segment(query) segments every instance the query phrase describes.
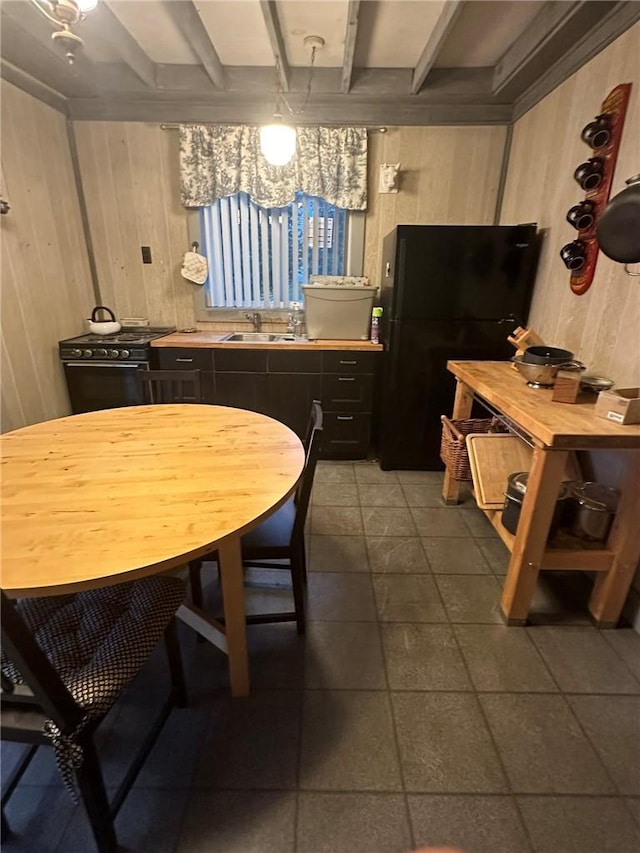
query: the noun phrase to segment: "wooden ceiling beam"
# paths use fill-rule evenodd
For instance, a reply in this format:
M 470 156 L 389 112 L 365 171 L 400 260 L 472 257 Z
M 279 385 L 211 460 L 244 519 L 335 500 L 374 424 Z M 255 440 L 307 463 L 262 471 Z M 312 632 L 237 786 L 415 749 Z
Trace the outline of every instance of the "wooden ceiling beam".
M 607 17 L 615 12 L 616 8 L 627 4 L 611 2 L 582 1 L 580 2 L 547 2 L 525 30 L 496 63 L 492 88 L 494 94 L 507 93 L 512 100 L 520 95 L 585 38 Z
M 143 83 L 150 89 L 156 89 L 156 68 L 153 62 L 105 2 L 100 2 L 96 8 L 87 14 L 85 19 L 78 27 L 78 32 L 88 44 L 91 38 L 98 40 L 107 40 L 118 53 L 122 59 Z
M 200 61 L 211 81 L 217 89 L 225 89 L 225 75 L 223 66 L 210 38 L 206 28 L 196 8 L 191 0 L 169 0 L 164 4 L 172 19 Z
M 25 92 L 53 108 L 64 115 L 68 116 L 68 100 L 57 92 L 4 59 L 0 57 L 0 77 Z
M 272 50 L 278 71 L 280 84 L 282 91 L 289 92 L 290 82 L 290 68 L 287 60 L 277 12 L 275 0 L 260 0 L 260 4 L 269 37 Z
M 514 122 L 585 64 L 640 20 L 640 2 L 619 2 L 611 4 L 611 12 L 584 37 L 571 45 L 552 66 L 548 67 L 516 100 L 514 106 Z M 501 94 L 509 94 L 508 89 L 504 88 Z
M 350 91 L 352 74 L 358 27 L 358 19 L 360 7 L 360 0 L 349 0 L 347 16 L 347 27 L 346 32 L 341 84 L 340 91 L 345 94 Z
M 419 93 L 427 78 L 447 37 L 451 31 L 461 12 L 464 4 L 458 0 L 446 0 L 440 15 L 435 25 L 424 49 L 414 69 L 410 91 L 413 96 Z

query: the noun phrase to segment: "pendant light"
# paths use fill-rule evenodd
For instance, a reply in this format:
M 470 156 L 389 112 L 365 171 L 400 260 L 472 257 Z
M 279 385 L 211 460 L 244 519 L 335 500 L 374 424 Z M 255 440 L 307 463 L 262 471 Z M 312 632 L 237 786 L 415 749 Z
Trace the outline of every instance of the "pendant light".
M 297 138 L 295 127 L 284 123 L 280 107 L 281 100 L 285 103 L 292 114 L 293 111 L 287 103 L 282 90 L 279 71 L 279 64 L 276 59 L 277 89 L 276 100 L 273 123 L 260 128 L 260 147 L 265 160 L 270 164 L 276 166 L 283 166 L 288 164 L 295 154 Z M 303 113 L 309 99 L 316 51 L 325 45 L 324 39 L 318 36 L 307 36 L 304 40 L 304 45 L 311 48 L 311 57 L 309 77 L 305 101 L 298 113 Z
M 262 154 L 268 163 L 274 166 L 283 166 L 289 163 L 295 153 L 297 137 L 295 128 L 283 122 L 281 113 L 276 110 L 273 123 L 260 128 L 260 146 Z

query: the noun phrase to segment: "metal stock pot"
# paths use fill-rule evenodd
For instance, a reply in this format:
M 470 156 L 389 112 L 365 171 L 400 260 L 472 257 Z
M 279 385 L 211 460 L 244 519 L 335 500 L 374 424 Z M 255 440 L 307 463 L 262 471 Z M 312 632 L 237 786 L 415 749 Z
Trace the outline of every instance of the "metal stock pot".
M 502 514 L 502 524 L 510 533 L 516 534 L 523 501 L 527 490 L 529 472 L 517 472 L 510 475 L 508 479 L 507 490 L 504 494 L 505 498 Z M 568 493 L 565 487 L 561 485 L 561 490 L 557 499 L 549 531 L 549 539 L 553 538 L 563 518 Z

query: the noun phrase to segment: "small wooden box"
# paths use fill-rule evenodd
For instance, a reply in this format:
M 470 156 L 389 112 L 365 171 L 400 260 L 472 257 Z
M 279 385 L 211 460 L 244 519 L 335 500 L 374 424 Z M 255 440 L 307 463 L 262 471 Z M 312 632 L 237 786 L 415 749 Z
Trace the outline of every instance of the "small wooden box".
M 580 391 L 580 381 L 581 375 L 579 371 L 559 370 L 556 375 L 552 397 L 552 401 L 567 403 L 577 403 Z
M 640 387 L 601 391 L 596 402 L 595 415 L 622 425 L 640 423 Z

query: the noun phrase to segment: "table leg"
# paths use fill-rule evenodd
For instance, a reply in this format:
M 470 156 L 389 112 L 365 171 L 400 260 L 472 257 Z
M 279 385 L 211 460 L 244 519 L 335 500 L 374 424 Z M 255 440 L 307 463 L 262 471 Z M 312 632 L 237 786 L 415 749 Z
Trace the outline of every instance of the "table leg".
M 530 604 L 537 582 L 539 570 L 545 550 L 548 534 L 569 451 L 550 451 L 535 447 L 525 496 L 518 524 L 517 532 L 501 599 L 501 611 L 508 625 L 521 625 L 525 623 L 529 612 Z
M 606 546 L 616 554 L 609 571 L 597 575 L 589 602 L 589 609 L 595 623 L 602 628 L 615 627 L 618 621 L 640 558 L 640 537 L 638 533 L 638 521 L 640 517 L 640 453 L 629 454 L 632 458 L 626 476 L 617 513 Z
M 473 401 L 473 392 L 469 386 L 459 380 L 455 380 L 457 381 L 453 408 L 452 419 L 465 419 L 469 417 L 471 412 Z M 443 486 L 442 495 L 445 504 L 454 505 L 458 503 L 459 496 L 460 482 L 454 479 L 446 468 Z
M 226 631 L 232 697 L 248 696 L 250 691 L 246 632 L 244 579 L 241 556 L 240 537 L 234 537 L 226 540 L 218 546 L 218 552 Z

